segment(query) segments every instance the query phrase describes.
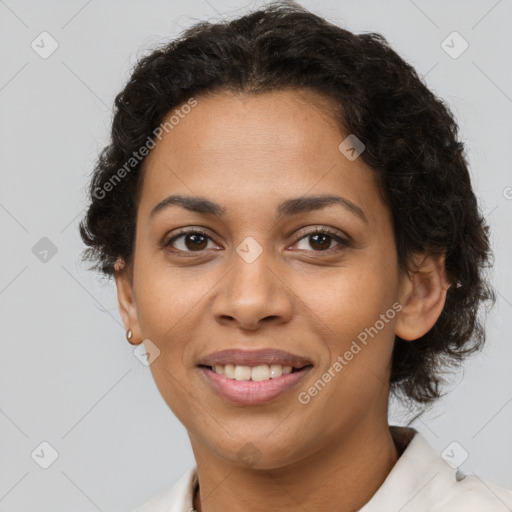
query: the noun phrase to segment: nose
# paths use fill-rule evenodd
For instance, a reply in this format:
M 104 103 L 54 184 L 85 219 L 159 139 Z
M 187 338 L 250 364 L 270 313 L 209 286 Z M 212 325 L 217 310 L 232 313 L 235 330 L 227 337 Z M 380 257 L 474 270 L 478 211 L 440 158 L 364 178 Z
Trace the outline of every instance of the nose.
M 293 314 L 293 293 L 279 274 L 278 269 L 273 269 L 271 264 L 264 251 L 256 260 L 249 263 L 235 253 L 231 269 L 221 282 L 218 293 L 215 297 L 212 307 L 212 312 L 216 321 L 226 325 L 236 325 L 239 329 L 250 330 L 255 330 L 260 328 L 265 324 L 272 322 L 277 324 L 289 322 Z

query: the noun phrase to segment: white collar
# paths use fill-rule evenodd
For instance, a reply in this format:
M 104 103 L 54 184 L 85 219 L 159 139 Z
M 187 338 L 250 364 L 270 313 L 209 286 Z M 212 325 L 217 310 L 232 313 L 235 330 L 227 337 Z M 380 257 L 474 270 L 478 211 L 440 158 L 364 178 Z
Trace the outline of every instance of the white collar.
M 465 475 L 453 468 L 433 449 L 422 435 L 413 428 L 407 427 L 390 426 L 391 435 L 402 454 L 381 486 L 369 501 L 358 512 L 483 512 L 510 512 L 512 508 L 512 492 L 476 475 Z M 193 510 L 193 496 L 198 480 L 196 466 L 192 466 L 180 477 L 171 488 L 158 494 L 133 512 L 189 512 Z

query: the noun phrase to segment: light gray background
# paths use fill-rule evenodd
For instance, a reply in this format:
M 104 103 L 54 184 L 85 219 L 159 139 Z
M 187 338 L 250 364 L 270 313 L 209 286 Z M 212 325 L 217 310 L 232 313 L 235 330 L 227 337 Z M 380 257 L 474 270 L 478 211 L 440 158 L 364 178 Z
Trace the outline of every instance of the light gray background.
M 155 44 L 167 40 L 199 19 L 237 16 L 247 10 L 242 0 L 132 1 L 0 1 L 0 122 L 1 160 L 0 217 L 2 247 L 0 273 L 1 354 L 0 369 L 0 511 L 127 511 L 166 487 L 194 463 L 186 431 L 164 404 L 147 368 L 134 357 L 117 310 L 114 283 L 102 282 L 78 262 L 83 247 L 76 228 L 86 206 L 84 188 L 98 152 L 107 142 L 113 99 L 128 78 L 131 66 Z M 512 178 L 510 167 L 512 87 L 510 58 L 512 7 L 511 0 L 451 1 L 316 1 L 301 1 L 304 6 L 353 32 L 378 31 L 425 77 L 429 86 L 450 104 L 460 124 L 462 138 L 467 144 L 475 187 L 492 228 L 496 260 L 493 280 L 499 292 L 498 302 L 487 323 L 489 341 L 483 353 L 467 362 L 464 375 L 455 377 L 452 393 L 414 425 L 440 453 L 455 440 L 470 454 L 462 469 L 512 489 L 512 342 L 512 286 L 510 221 L 512 208 Z M 30 454 L 44 440 L 58 450 L 58 459 L 46 470 L 35 463 Z M 30 46 L 43 30 L 49 32 L 60 46 L 48 59 L 42 59 Z M 441 48 L 442 41 L 455 30 L 469 43 L 469 48 L 455 60 Z M 50 238 L 58 252 L 44 264 L 31 250 L 42 237 Z M 390 423 L 403 424 L 403 411 L 393 405 Z

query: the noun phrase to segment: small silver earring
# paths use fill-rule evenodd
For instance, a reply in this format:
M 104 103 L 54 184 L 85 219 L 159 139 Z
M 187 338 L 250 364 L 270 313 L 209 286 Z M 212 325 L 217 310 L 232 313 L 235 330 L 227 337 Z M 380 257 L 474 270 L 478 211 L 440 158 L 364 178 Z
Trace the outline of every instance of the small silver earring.
M 130 342 L 133 335 L 132 330 L 130 329 L 128 329 L 126 333 L 126 337 L 129 342 Z

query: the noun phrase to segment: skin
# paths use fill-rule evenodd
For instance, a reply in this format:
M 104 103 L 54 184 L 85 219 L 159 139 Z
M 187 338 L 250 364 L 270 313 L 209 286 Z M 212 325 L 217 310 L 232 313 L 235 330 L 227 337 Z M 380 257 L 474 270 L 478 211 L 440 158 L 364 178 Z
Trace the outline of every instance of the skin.
M 265 510 L 354 511 L 366 504 L 388 476 L 399 455 L 390 433 L 387 419 L 391 354 L 395 335 L 414 341 L 432 328 L 442 310 L 448 288 L 443 259 L 420 253 L 410 258 L 411 273 L 402 272 L 398 265 L 391 214 L 380 198 L 373 171 L 359 158 L 350 162 L 337 147 L 346 137 L 311 91 L 279 91 L 258 96 L 227 93 L 197 97 L 198 103 L 153 149 L 144 162 L 145 173 L 139 202 L 133 268 L 119 261 L 116 278 L 120 311 L 126 327 L 133 330 L 133 344 L 149 338 L 161 352 L 149 367 L 162 397 L 187 430 L 197 464 L 200 487 L 193 506 L 204 512 L 233 510 L 258 511 Z M 297 387 L 269 403 L 257 406 L 235 405 L 214 392 L 196 365 L 200 357 L 227 348 L 260 348 L 273 347 L 311 358 L 314 366 Z M 307 404 L 300 404 L 297 394 L 310 388 L 360 334 L 397 302 L 403 309 Z M 364 211 L 366 222 L 343 206 L 335 205 L 278 219 L 275 212 L 279 201 L 302 195 L 333 194 L 346 198 Z M 226 208 L 225 218 L 193 212 L 174 205 L 151 218 L 152 207 L 171 194 L 204 196 Z M 167 248 L 160 245 L 183 227 L 200 228 L 208 234 L 199 248 L 185 236 Z M 256 260 L 248 264 L 235 250 L 248 237 L 255 239 L 263 251 Z M 350 242 L 343 246 L 332 238 L 318 242 L 306 233 L 312 227 L 329 228 Z M 239 452 L 248 442 L 255 446 L 258 454 L 252 462 L 239 459 Z

